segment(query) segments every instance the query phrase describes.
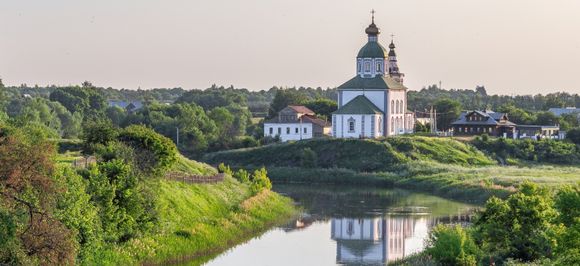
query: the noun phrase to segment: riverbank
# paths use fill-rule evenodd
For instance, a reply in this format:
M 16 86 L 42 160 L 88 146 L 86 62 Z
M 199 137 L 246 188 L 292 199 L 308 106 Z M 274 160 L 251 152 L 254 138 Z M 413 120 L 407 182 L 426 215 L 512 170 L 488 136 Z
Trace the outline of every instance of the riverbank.
M 222 161 L 235 167 L 250 167 L 267 166 L 272 181 L 283 183 L 317 183 L 363 185 L 390 187 L 394 186 L 421 191 L 444 197 L 470 202 L 482 203 L 492 196 L 504 198 L 516 191 L 519 184 L 527 180 L 554 188 L 567 184 L 580 183 L 580 167 L 570 166 L 524 163 L 517 166 L 503 166 L 498 164 L 491 158 L 471 145 L 447 138 L 434 138 L 414 136 L 405 136 L 380 140 L 344 140 L 336 139 L 312 140 L 216 153 L 208 155 L 203 159 L 211 163 Z
M 194 265 L 203 263 L 222 251 L 247 240 L 270 228 L 271 226 L 284 221 L 295 213 L 292 201 L 271 191 L 263 191 L 254 196 L 250 195 L 247 185 L 241 184 L 232 178 L 228 176 L 225 181 L 218 184 L 184 184 L 179 182 L 162 180 L 156 184 L 158 193 L 158 203 L 159 227 L 154 235 L 138 237 L 120 245 L 107 245 L 94 256 L 92 261 L 86 261 L 87 266 L 94 263 L 101 265 L 130 265 L 141 264 L 154 265 L 181 262 L 187 262 Z

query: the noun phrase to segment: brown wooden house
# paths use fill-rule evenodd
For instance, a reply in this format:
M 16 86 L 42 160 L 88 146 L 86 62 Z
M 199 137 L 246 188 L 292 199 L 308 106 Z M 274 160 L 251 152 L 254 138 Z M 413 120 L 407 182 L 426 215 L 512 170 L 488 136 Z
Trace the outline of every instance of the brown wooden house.
M 458 120 L 452 123 L 452 126 L 454 131 L 454 135 L 478 135 L 486 133 L 491 136 L 504 136 L 504 132 L 507 137 L 512 137 L 515 131 L 516 124 L 510 122 L 506 113 L 498 113 L 491 111 L 470 111 L 462 112 Z

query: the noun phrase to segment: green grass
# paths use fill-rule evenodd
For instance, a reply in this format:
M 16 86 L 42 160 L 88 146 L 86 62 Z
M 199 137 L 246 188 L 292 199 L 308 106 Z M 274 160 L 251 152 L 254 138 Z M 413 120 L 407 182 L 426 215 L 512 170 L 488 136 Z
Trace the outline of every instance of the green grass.
M 224 182 L 213 184 L 186 184 L 178 182 L 165 180 L 149 181 L 157 190 L 157 207 L 160 223 L 154 234 L 135 238 L 121 245 L 110 244 L 95 255 L 92 261 L 86 261 L 85 264 L 114 265 L 157 264 L 181 262 L 185 262 L 196 265 L 204 262 L 215 256 L 220 252 L 236 244 L 247 240 L 266 230 L 271 226 L 288 218 L 294 214 L 295 210 L 291 200 L 270 191 L 264 191 L 255 196 L 251 196 L 247 185 L 240 183 L 231 177 L 227 177 Z M 206 165 L 181 158 L 181 166 L 177 166 L 178 169 L 195 168 L 200 172 L 216 171 Z
M 580 182 L 580 167 L 545 166 L 539 165 L 523 167 L 507 166 L 490 166 L 468 167 L 430 162 L 420 162 L 416 161 L 400 167 L 398 171 L 384 172 L 362 173 L 347 169 L 333 169 L 286 167 L 272 167 L 268 168 L 269 175 L 274 182 L 281 182 L 343 184 L 381 186 L 395 186 L 427 192 L 441 196 L 472 202 L 483 202 L 492 196 L 504 198 L 516 191 L 518 185 L 525 181 L 530 181 L 556 189 L 564 184 L 572 184 Z
M 204 161 L 214 164 L 223 163 L 234 166 L 257 167 L 263 166 L 272 167 L 300 167 L 304 165 L 304 150 L 308 148 L 314 151 L 316 155 L 316 165 L 321 168 L 334 168 L 338 167 L 363 172 L 391 171 L 398 168 L 402 164 L 417 160 L 430 161 L 468 166 L 495 165 L 494 161 L 472 146 L 450 139 L 415 136 L 413 137 L 398 137 L 379 140 L 339 139 L 318 139 L 270 145 L 254 148 L 233 150 L 214 153 L 204 156 Z
M 200 175 L 213 175 L 217 173 L 217 170 L 211 166 L 204 163 L 199 162 L 192 160 L 187 159 L 184 155 L 178 155 L 178 160 L 169 171 L 176 172 L 180 172 L 189 174 Z

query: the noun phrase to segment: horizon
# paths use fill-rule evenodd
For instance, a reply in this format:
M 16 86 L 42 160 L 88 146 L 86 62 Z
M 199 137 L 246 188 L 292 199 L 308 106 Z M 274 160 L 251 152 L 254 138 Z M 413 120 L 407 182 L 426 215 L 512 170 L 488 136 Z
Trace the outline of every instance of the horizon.
M 80 3 L 64 0 L 40 1 L 1 3 L 0 8 L 0 23 L 12 26 L 0 28 L 0 34 L 6 39 L 0 45 L 0 77 L 7 86 L 54 84 L 60 86 L 75 85 L 87 80 L 99 87 L 131 90 L 161 88 L 205 89 L 214 84 L 227 87 L 245 88 L 252 91 L 267 90 L 273 87 L 309 87 L 334 88 L 354 76 L 356 52 L 367 42 L 364 29 L 370 22 L 370 9 L 376 10 L 376 23 L 381 29 L 380 42 L 386 46 L 394 33 L 401 71 L 406 74 L 405 85 L 412 91 L 442 82 L 442 89 L 473 89 L 477 86 L 484 86 L 489 94 L 508 95 L 533 95 L 559 92 L 580 93 L 580 79 L 576 78 L 576 62 L 580 61 L 580 36 L 571 33 L 580 31 L 580 20 L 575 13 L 580 3 L 572 1 L 562 1 L 556 5 L 547 2 L 518 0 L 507 3 L 497 0 L 474 4 L 451 0 L 434 3 L 419 0 L 403 3 L 331 1 L 279 3 L 257 0 L 246 3 L 218 1 L 200 3 L 178 2 L 127 2 L 101 1 L 97 3 Z M 537 55 L 544 50 L 547 56 Z

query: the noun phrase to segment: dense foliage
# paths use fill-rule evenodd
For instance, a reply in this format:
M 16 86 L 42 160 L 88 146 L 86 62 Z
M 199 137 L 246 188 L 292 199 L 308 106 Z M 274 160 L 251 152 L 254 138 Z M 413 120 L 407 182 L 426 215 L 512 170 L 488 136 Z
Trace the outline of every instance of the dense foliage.
M 500 138 L 496 139 L 492 139 L 485 135 L 473 139 L 472 144 L 479 149 L 497 157 L 501 160 L 511 159 L 510 158 L 544 163 L 563 164 L 580 164 L 580 149 L 578 145 L 573 143 L 547 139 L 536 141 L 529 139 L 521 139 L 517 140 Z

